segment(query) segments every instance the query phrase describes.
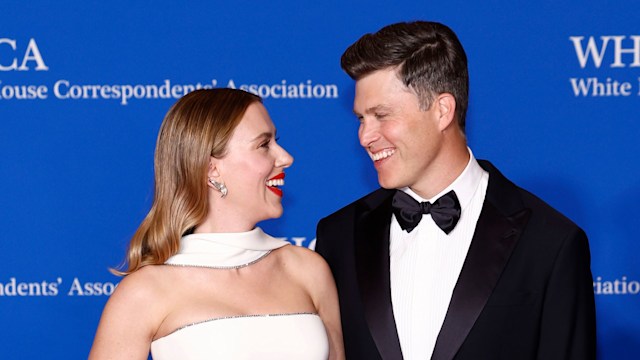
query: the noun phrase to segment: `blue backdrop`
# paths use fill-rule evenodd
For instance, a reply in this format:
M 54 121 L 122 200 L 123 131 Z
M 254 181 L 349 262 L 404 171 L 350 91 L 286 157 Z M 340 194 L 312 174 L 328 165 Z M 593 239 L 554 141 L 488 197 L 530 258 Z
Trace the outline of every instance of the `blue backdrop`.
M 87 356 L 102 309 L 118 280 L 106 270 L 121 263 L 128 240 L 148 210 L 152 194 L 153 152 L 159 123 L 176 98 L 193 88 L 209 86 L 246 88 L 260 93 L 278 129 L 281 144 L 295 156 L 295 163 L 287 174 L 284 217 L 261 224 L 267 232 L 303 246 L 313 247 L 317 220 L 377 187 L 375 171 L 356 140 L 357 122 L 352 114 L 353 83 L 338 67 L 343 50 L 361 35 L 397 21 L 423 19 L 444 22 L 458 33 L 469 57 L 471 84 L 467 137 L 476 157 L 491 160 L 511 179 L 549 202 L 585 229 L 590 239 L 597 306 L 599 359 L 632 359 L 640 353 L 640 285 L 638 227 L 640 192 L 640 164 L 636 157 L 640 127 L 640 47 L 639 4 L 636 0 L 538 1 L 489 0 L 472 4 L 466 1 L 337 1 L 307 2 L 287 0 L 237 4 L 227 1 L 48 2 L 3 1 L 0 12 L 0 359 L 79 359 Z

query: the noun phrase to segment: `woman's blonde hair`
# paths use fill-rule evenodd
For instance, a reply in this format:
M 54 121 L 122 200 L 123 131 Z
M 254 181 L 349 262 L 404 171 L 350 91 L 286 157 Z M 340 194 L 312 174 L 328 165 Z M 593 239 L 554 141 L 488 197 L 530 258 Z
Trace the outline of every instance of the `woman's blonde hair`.
M 151 209 L 131 239 L 126 258 L 126 271 L 112 270 L 117 275 L 127 275 L 146 265 L 162 264 L 179 250 L 180 238 L 202 223 L 208 212 L 208 188 L 206 184 L 210 156 L 218 158 L 224 156 L 228 142 L 234 130 L 239 123 L 249 105 L 262 101 L 259 97 L 244 91 L 232 89 L 195 90 L 186 95 L 173 105 L 166 115 L 159 130 L 154 161 L 155 178 L 154 197 Z

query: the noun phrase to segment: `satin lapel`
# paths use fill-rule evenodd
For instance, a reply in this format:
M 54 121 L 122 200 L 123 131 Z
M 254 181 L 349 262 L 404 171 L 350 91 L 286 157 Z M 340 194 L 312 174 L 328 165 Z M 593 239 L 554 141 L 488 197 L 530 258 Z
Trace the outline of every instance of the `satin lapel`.
M 358 282 L 366 319 L 373 339 L 383 359 L 402 359 L 402 355 L 391 304 L 389 250 L 389 233 L 391 214 L 391 196 L 379 206 L 363 215 L 356 226 L 356 265 Z
M 485 305 L 494 288 L 511 253 L 529 217 L 529 210 L 523 209 L 508 218 L 501 214 L 491 202 L 485 200 L 476 228 L 469 251 L 453 293 L 447 314 L 435 345 L 432 360 L 452 360 L 467 336 Z

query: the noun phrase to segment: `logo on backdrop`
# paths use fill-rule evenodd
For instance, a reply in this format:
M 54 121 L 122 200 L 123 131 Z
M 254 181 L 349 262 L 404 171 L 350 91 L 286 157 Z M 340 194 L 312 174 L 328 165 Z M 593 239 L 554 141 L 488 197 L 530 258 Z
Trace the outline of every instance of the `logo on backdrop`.
M 315 250 L 316 244 L 316 238 L 308 240 L 307 239 L 306 237 L 289 237 L 291 238 L 283 237 L 278 237 L 278 239 L 290 242 L 292 244 L 298 246 L 306 247 L 312 250 Z
M 26 44 L 20 43 L 18 39 L 0 38 L 0 71 L 28 71 L 32 70 L 39 71 L 45 71 L 49 70 L 42 56 L 35 39 L 31 38 Z
M 595 277 L 593 284 L 593 290 L 596 295 L 638 295 L 640 292 L 640 282 L 635 280 L 629 279 L 627 276 L 623 276 L 613 279 L 606 279 L 601 276 Z
M 575 97 L 619 97 L 640 96 L 640 73 L 634 70 L 640 67 L 640 35 L 609 35 L 605 36 L 570 36 L 569 40 L 573 47 L 576 57 L 576 61 L 582 71 L 592 73 L 586 76 L 569 78 L 571 89 Z M 609 75 L 602 76 L 603 71 Z
M 118 285 L 112 282 L 102 282 L 88 281 L 75 277 L 70 281 L 66 281 L 59 277 L 53 280 L 47 279 L 39 281 L 23 281 L 16 277 L 12 277 L 0 283 L 0 297 L 55 297 L 59 295 L 74 296 L 110 296 Z
M 77 83 L 67 77 L 48 84 L 16 84 L 6 83 L 0 80 L 0 100 L 46 100 L 50 98 L 67 101 L 80 100 L 108 100 L 117 101 L 122 105 L 126 105 L 135 100 L 172 99 L 177 99 L 194 90 L 222 87 L 241 89 L 264 98 L 281 99 L 337 99 L 339 94 L 337 85 L 332 83 L 327 84 L 317 83 L 310 79 L 302 81 L 290 81 L 286 79 L 271 83 L 244 83 L 231 78 L 223 80 L 214 79 L 188 84 L 176 83 L 170 79 L 163 79 L 155 83 L 139 84 L 125 84 Z M 35 39 L 31 38 L 23 44 L 19 39 L 0 38 L 0 71 L 4 72 L 15 71 L 21 72 L 28 71 L 50 71 Z

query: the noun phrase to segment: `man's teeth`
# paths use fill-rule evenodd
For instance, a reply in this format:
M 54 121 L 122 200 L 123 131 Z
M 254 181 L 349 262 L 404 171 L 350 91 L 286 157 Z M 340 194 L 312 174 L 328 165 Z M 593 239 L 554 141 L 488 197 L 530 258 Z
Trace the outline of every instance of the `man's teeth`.
M 370 156 L 372 160 L 377 161 L 388 157 L 394 154 L 395 150 L 384 150 L 377 153 L 370 153 Z
M 267 186 L 272 187 L 279 186 L 283 186 L 284 184 L 284 179 L 276 179 L 274 180 L 267 180 L 266 183 Z

